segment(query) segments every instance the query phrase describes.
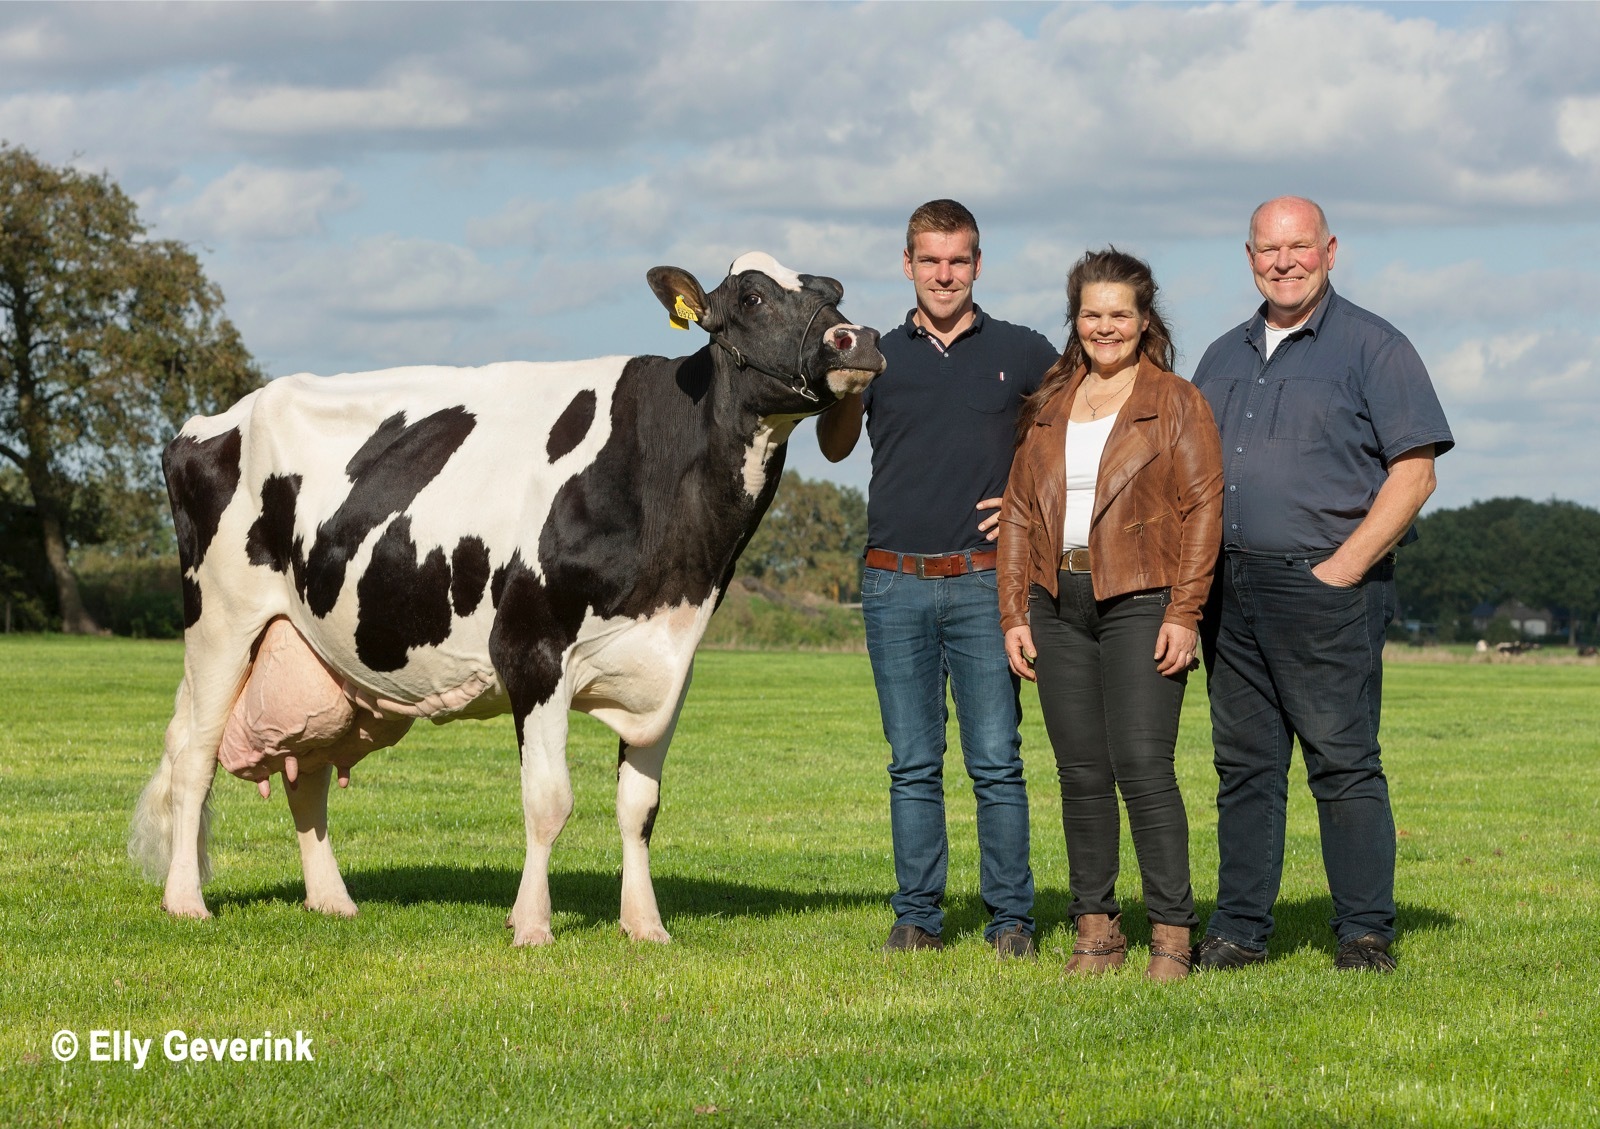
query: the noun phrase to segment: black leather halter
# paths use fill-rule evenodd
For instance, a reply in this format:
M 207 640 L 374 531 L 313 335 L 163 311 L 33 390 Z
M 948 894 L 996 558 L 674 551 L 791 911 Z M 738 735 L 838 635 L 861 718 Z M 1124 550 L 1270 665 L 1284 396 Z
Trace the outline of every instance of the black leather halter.
M 796 372 L 787 372 L 770 368 L 745 355 L 740 349 L 718 333 L 710 333 L 711 340 L 729 353 L 739 369 L 751 368 L 777 379 L 788 381 L 792 391 L 813 402 L 819 402 L 819 396 L 809 387 L 804 360 L 805 342 L 816 319 L 830 303 L 824 302 L 814 310 L 803 331 L 797 349 Z

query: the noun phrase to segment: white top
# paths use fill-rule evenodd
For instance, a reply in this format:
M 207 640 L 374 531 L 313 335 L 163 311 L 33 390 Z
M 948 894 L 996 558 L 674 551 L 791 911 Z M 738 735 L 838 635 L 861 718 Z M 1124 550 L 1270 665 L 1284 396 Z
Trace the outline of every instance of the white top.
M 1094 508 L 1097 480 L 1102 455 L 1116 417 L 1115 413 L 1101 419 L 1087 422 L 1068 421 L 1065 442 L 1065 510 L 1063 528 L 1063 551 L 1087 547 Z
M 1295 325 L 1279 329 L 1266 323 L 1265 328 L 1266 357 L 1270 358 L 1280 343 L 1304 327 L 1309 320 L 1310 314 Z

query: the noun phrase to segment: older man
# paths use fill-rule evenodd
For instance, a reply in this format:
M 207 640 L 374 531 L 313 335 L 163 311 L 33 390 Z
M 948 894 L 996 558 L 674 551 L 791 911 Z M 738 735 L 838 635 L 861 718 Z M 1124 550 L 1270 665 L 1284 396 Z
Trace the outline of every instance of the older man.
M 891 903 L 897 917 L 883 950 L 940 949 L 948 855 L 942 771 L 946 745 L 946 683 L 955 703 L 963 755 L 976 797 L 981 895 L 992 916 L 984 934 L 1001 958 L 1035 957 L 1027 798 L 1020 752 L 1019 680 L 1008 668 L 1000 626 L 993 541 L 997 517 L 980 511 L 998 508 L 1008 478 L 1018 405 L 1058 357 L 1055 348 L 1040 333 L 987 316 L 971 295 L 982 266 L 977 223 L 956 200 L 934 200 L 918 208 L 909 220 L 903 267 L 917 298 L 902 327 L 883 334 L 879 344 L 889 365 L 862 396 L 849 396 L 818 418 L 818 440 L 823 454 L 834 462 L 848 455 L 859 439 L 864 409 L 873 451 L 863 592 L 867 640 L 886 738 L 890 744 L 890 817 L 898 890 Z
M 1194 373 L 1221 430 L 1224 459 L 1223 557 L 1202 629 L 1218 776 L 1219 885 L 1217 906 L 1195 955 L 1197 969 L 1233 969 L 1264 961 L 1282 872 L 1290 754 L 1298 737 L 1319 816 L 1324 866 L 1333 902 L 1338 970 L 1393 971 L 1395 834 L 1378 739 L 1384 633 L 1395 611 L 1393 549 L 1415 536 L 1411 523 L 1435 486 L 1434 459 L 1454 443 L 1427 373 L 1410 341 L 1388 323 L 1337 295 L 1328 282 L 1338 248 L 1319 205 L 1300 197 L 1284 197 L 1260 205 L 1252 217 L 1246 253 L 1264 304 L 1252 318 L 1213 342 Z

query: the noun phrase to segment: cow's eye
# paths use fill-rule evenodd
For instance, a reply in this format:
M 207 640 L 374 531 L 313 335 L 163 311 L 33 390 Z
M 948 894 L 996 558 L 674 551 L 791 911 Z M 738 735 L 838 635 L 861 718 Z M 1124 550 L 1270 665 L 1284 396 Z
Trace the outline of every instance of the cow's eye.
M 751 292 L 744 295 L 741 301 L 744 308 L 748 309 L 752 309 L 760 305 L 763 300 L 759 293 Z

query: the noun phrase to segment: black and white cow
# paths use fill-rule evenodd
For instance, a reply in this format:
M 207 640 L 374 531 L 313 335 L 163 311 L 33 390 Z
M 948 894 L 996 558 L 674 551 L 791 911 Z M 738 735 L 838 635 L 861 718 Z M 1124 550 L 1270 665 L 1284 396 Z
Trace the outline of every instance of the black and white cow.
M 754 253 L 741 256 L 709 295 L 681 268 L 653 268 L 648 283 L 678 323 L 695 319 L 712 341 L 688 358 L 610 357 L 571 363 L 503 363 L 475 369 L 406 368 L 328 378 L 303 375 L 275 380 L 220 415 L 192 419 L 166 450 L 164 464 L 180 547 L 186 627 L 185 669 L 160 766 L 139 802 L 129 849 L 155 881 L 165 880 L 164 909 L 177 916 L 205 917 L 207 801 L 218 761 L 268 794 L 270 775 L 282 772 L 299 840 L 309 909 L 355 914 L 326 836 L 328 782 L 369 751 L 395 743 L 419 716 L 435 722 L 512 713 L 520 747 L 526 864 L 510 922 L 517 946 L 551 941 L 548 857 L 573 805 L 565 754 L 569 707 L 593 715 L 620 735 L 617 805 L 623 852 L 621 926 L 632 938 L 666 941 L 647 866 L 663 762 L 687 688 L 695 648 L 779 482 L 787 437 L 798 421 L 863 388 L 884 366 L 874 330 L 849 323 L 837 312 L 843 287 Z

